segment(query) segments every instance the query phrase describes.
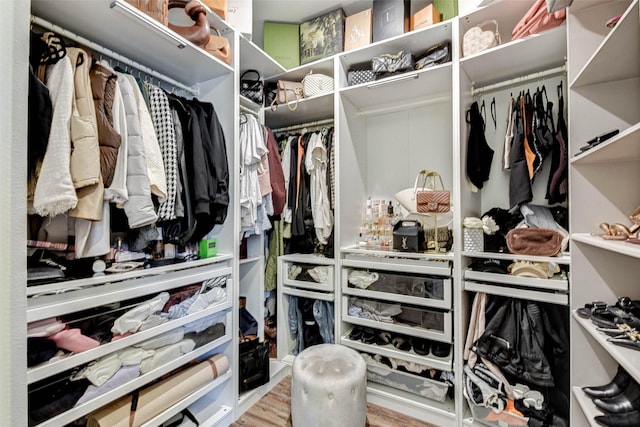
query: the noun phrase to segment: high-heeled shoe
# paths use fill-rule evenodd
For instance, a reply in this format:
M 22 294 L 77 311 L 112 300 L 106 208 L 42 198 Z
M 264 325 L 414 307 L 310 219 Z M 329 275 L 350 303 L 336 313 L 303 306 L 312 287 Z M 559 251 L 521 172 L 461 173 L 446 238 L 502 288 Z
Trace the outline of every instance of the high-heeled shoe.
M 631 381 L 627 388 L 622 392 L 610 398 L 597 398 L 593 399 L 594 404 L 600 409 L 610 414 L 618 414 L 640 410 L 640 385 L 634 381 Z
M 627 389 L 633 378 L 627 373 L 625 369 L 619 366 L 617 372 L 613 379 L 607 384 L 599 386 L 590 386 L 581 388 L 590 398 L 611 398 L 621 393 Z
M 637 236 L 636 232 L 640 229 L 640 224 L 635 224 L 630 227 L 628 227 L 620 223 L 616 223 L 610 224 L 604 222 L 599 224 L 599 228 L 606 233 L 599 236 L 607 240 L 626 240 L 630 238 L 636 238 Z

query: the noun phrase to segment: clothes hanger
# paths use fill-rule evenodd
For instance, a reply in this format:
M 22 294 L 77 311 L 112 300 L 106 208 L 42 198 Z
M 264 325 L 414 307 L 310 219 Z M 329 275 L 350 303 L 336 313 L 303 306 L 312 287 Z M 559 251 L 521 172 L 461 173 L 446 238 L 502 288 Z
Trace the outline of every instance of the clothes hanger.
M 490 111 L 491 115 L 494 125 L 494 129 L 497 129 L 497 122 L 496 103 L 495 97 L 494 95 L 490 104 Z
M 249 121 L 248 120 L 247 115 L 243 112 L 241 112 L 240 115 L 240 125 L 245 124 Z

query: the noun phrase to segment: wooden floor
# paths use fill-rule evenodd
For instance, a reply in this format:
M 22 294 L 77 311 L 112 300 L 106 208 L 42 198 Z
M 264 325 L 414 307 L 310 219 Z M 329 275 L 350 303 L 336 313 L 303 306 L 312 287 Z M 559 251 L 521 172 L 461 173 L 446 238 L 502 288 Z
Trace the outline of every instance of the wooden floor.
M 245 412 L 236 422 L 232 424 L 232 427 L 286 427 L 291 426 L 290 395 L 290 376 L 287 376 L 259 401 Z M 367 404 L 367 427 L 438 427 L 432 424 L 429 424 L 376 405 Z

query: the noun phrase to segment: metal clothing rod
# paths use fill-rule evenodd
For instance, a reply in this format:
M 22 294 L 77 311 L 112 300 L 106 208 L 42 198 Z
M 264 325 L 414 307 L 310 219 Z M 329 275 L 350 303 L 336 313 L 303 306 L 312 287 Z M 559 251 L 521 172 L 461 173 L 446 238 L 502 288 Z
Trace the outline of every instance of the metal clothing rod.
M 522 84 L 529 81 L 540 79 L 551 76 L 566 73 L 566 65 L 562 65 L 562 66 L 539 72 L 519 77 L 489 85 L 477 88 L 472 86 L 472 96 L 497 90 L 503 88 Z
M 324 125 L 327 124 L 334 124 L 334 118 L 305 123 L 276 129 L 272 129 L 272 132 L 275 133 L 306 128 Z
M 32 15 L 31 20 L 32 23 L 39 26 L 54 32 L 94 51 L 100 54 L 110 57 L 116 61 L 127 65 L 165 82 L 175 87 L 195 95 L 199 95 L 199 88 L 188 86 L 158 72 L 148 67 L 136 62 L 113 51 L 65 29 L 57 25 L 47 21 L 39 17 Z

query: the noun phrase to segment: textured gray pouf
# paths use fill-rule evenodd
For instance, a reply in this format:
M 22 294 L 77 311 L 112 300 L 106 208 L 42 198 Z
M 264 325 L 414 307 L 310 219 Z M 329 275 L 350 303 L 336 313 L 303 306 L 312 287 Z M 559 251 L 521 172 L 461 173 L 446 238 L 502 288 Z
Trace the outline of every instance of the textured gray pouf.
M 349 348 L 334 344 L 320 344 L 308 348 L 303 351 L 295 358 L 292 369 L 291 410 L 293 427 L 351 427 L 366 426 L 366 364 L 360 355 L 355 351 Z

